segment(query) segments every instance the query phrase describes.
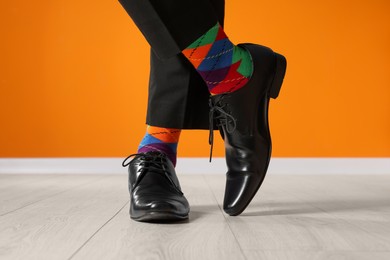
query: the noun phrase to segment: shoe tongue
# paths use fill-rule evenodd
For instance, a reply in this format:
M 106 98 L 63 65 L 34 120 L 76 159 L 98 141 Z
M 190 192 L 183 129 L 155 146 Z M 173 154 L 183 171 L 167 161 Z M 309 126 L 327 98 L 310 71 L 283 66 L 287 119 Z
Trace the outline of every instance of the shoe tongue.
M 215 104 L 216 103 L 221 99 L 222 95 L 214 95 L 209 97 L 209 101 L 211 104 Z
M 164 153 L 156 151 L 150 151 L 145 153 L 146 155 L 155 156 L 166 157 L 166 155 Z
M 225 94 L 222 94 L 210 96 L 209 101 L 209 106 L 211 107 L 217 105 L 222 101 L 230 95 L 227 93 L 223 93 Z

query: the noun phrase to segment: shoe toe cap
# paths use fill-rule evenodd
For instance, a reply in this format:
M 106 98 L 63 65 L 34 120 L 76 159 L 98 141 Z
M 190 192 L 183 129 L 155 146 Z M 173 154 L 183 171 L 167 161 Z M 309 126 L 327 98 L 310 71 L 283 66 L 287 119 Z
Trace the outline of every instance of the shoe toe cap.
M 133 217 L 137 217 L 147 215 L 155 215 L 157 219 L 160 216 L 181 216 L 183 217 L 188 215 L 189 211 L 189 206 L 188 202 L 184 197 L 179 199 L 167 198 L 162 198 L 156 199 L 155 197 L 150 199 L 143 197 L 142 199 L 132 200 L 130 209 L 130 213 Z
M 252 199 L 256 193 L 259 185 L 260 179 L 253 177 L 253 175 L 245 173 L 232 173 L 228 175 L 226 183 L 225 194 L 223 208 L 226 213 L 232 216 L 241 214 L 245 209 Z

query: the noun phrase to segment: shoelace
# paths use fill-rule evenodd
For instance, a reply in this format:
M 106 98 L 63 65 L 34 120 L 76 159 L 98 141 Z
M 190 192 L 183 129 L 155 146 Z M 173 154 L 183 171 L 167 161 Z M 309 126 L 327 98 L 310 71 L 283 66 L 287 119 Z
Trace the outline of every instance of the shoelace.
M 167 160 L 168 160 L 165 154 L 158 152 L 154 152 L 152 153 L 138 153 L 132 154 L 125 158 L 123 162 L 122 161 L 122 166 L 125 167 L 129 166 L 134 160 L 139 159 L 142 161 L 138 164 L 143 167 L 138 171 L 142 171 L 141 172 L 136 182 L 133 187 L 137 186 L 139 182 L 147 172 L 153 172 L 160 173 L 164 174 L 175 189 L 182 195 L 183 195 L 182 191 L 176 185 L 171 178 L 168 171 Z M 130 160 L 128 159 L 133 158 Z
M 212 158 L 213 147 L 214 137 L 214 120 L 217 120 L 217 126 L 219 127 L 224 125 L 227 133 L 231 134 L 236 128 L 236 119 L 230 114 L 224 110 L 224 109 L 226 105 L 221 105 L 221 100 L 223 100 L 224 96 L 222 96 L 214 105 L 210 97 L 209 102 L 210 111 L 209 114 L 209 137 L 210 151 L 210 155 L 209 162 L 211 162 Z M 218 112 L 216 117 L 215 114 L 216 112 Z M 229 123 L 232 122 L 232 124 Z

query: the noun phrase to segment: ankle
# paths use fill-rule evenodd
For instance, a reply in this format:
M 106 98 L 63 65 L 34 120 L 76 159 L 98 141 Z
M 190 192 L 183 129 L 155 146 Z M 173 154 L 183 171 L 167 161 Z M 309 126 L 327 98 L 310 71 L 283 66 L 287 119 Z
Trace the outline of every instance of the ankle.
M 148 125 L 146 133 L 138 148 L 138 153 L 159 152 L 165 154 L 175 167 L 176 164 L 177 148 L 179 139 L 181 131 L 180 129 L 167 128 L 151 126 Z

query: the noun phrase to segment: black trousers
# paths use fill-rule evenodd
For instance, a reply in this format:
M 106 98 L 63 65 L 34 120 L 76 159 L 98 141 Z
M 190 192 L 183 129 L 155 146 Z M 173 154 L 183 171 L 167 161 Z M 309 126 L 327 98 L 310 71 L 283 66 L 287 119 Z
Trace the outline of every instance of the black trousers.
M 191 129 L 209 129 L 208 112 L 208 103 L 209 93 L 206 85 L 193 67 L 180 52 L 197 39 L 218 22 L 223 26 L 224 14 L 224 0 L 118 0 L 145 37 L 151 47 L 150 62 L 151 68 L 150 72 L 148 106 L 146 123 L 150 125 L 170 128 Z

